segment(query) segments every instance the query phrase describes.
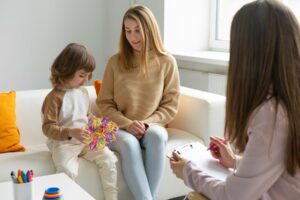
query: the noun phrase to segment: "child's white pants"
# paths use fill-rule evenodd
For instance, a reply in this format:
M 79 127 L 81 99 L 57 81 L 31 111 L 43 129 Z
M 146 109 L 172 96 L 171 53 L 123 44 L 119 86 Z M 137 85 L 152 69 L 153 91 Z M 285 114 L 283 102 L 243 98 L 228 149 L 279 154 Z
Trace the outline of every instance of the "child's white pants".
M 62 143 L 58 142 L 48 142 L 48 146 L 51 152 L 52 152 L 52 156 L 57 172 L 63 172 L 73 179 L 77 176 L 78 172 L 79 165 L 78 161 L 78 157 L 82 157 L 92 162 L 95 162 L 99 168 L 99 172 L 101 179 L 102 184 L 105 197 L 106 200 L 117 200 L 117 171 L 116 166 L 117 158 L 111 150 L 106 147 L 103 150 L 95 151 L 90 150 L 88 146 L 83 144 Z

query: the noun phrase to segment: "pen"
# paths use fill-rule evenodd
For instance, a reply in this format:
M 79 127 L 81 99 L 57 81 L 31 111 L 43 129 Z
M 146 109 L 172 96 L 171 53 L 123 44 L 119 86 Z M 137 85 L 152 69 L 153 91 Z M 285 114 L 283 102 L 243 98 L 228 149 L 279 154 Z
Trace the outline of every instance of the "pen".
M 218 146 L 215 144 L 211 143 L 207 150 L 216 151 L 218 151 Z M 227 144 L 227 140 L 225 139 L 221 139 L 221 141 L 225 144 Z
M 207 150 L 216 151 L 218 149 L 217 145 L 213 144 L 211 144 L 208 148 Z
M 169 157 L 169 160 L 174 161 L 176 160 L 172 157 L 173 156 L 167 155 L 166 155 L 168 159 Z

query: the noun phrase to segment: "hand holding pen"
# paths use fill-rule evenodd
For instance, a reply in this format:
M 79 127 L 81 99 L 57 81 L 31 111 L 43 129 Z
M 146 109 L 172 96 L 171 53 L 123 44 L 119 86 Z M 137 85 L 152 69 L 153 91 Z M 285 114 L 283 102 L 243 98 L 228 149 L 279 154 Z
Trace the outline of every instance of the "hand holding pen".
M 220 164 L 226 168 L 234 168 L 235 164 L 235 156 L 233 152 L 229 146 L 228 147 L 227 142 L 225 139 L 217 137 L 210 137 L 210 145 L 208 149 L 211 152 L 212 156 L 218 160 L 219 160 Z
M 226 139 L 221 138 L 217 137 L 210 137 L 211 141 L 208 149 L 206 150 L 209 150 L 217 154 L 218 152 L 219 154 L 219 147 L 213 142 L 214 140 L 216 141 L 214 142 L 219 141 L 224 144 L 227 145 L 227 143 Z

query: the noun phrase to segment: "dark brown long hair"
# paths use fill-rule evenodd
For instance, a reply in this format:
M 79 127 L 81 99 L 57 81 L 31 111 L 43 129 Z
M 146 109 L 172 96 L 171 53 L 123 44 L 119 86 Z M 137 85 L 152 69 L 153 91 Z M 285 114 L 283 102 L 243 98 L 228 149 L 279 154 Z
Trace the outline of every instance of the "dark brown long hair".
M 53 86 L 54 87 L 58 86 L 62 86 L 67 80 L 69 80 L 74 77 L 76 71 L 83 69 L 87 72 L 93 72 L 96 66 L 96 63 L 94 57 L 88 51 L 85 46 L 75 43 L 71 43 L 67 45 L 57 57 L 52 65 L 51 70 L 51 75 L 50 79 Z M 91 77 L 88 78 L 91 79 Z
M 235 15 L 231 25 L 230 46 L 230 56 L 228 76 L 226 109 L 225 130 L 226 136 L 235 146 L 240 152 L 244 151 L 248 141 L 247 130 L 249 118 L 256 108 L 264 102 L 270 94 L 276 99 L 277 103 L 282 103 L 285 107 L 287 113 L 289 125 L 285 165 L 289 174 L 293 175 L 300 166 L 300 28 L 297 20 L 291 11 L 284 5 L 274 0 L 260 0 L 248 4 L 241 8 Z

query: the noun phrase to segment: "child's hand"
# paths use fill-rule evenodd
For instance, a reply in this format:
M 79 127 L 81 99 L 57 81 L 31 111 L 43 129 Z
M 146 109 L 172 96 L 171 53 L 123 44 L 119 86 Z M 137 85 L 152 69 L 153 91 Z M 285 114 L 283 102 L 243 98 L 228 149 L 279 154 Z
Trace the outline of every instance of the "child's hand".
M 96 118 L 96 116 L 94 116 L 90 111 L 87 116 L 89 120 L 91 118 Z
M 85 143 L 88 138 L 89 131 L 87 130 L 82 129 L 78 128 L 74 128 L 70 133 L 70 136 L 75 138 L 82 143 L 86 144 Z
M 223 139 L 218 137 L 210 137 L 210 141 L 211 140 L 209 149 L 213 157 L 219 160 L 220 164 L 226 168 L 234 168 L 235 162 L 235 158 L 234 154 L 231 149 L 227 144 L 226 140 Z

